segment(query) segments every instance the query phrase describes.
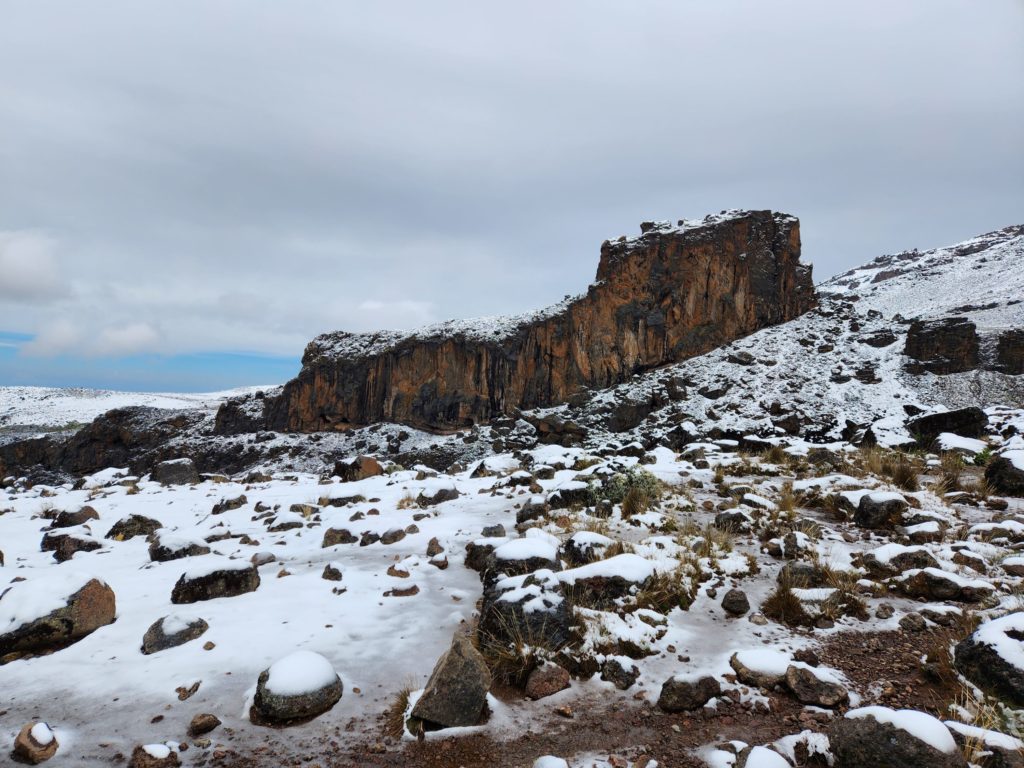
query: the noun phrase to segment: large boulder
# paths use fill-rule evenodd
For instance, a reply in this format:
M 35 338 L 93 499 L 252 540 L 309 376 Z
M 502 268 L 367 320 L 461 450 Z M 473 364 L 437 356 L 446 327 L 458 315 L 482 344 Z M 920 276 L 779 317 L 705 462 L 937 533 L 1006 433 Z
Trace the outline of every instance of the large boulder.
M 788 688 L 801 703 L 823 707 L 834 707 L 848 700 L 848 690 L 828 670 L 816 669 L 805 664 L 792 664 L 787 669 L 785 676 L 785 681 Z
M 1015 375 L 1024 374 L 1024 328 L 1016 328 L 1003 331 L 998 338 L 996 360 L 996 370 L 1006 374 Z
M 149 536 L 164 526 L 160 521 L 140 515 L 133 514 L 116 522 L 105 535 L 106 539 L 118 541 L 126 541 L 138 536 Z
M 475 647 L 469 634 L 460 630 L 455 636 L 451 646 L 438 661 L 421 696 L 413 707 L 411 716 L 433 726 L 454 727 L 477 725 L 483 715 L 491 682 L 490 673 L 484 659 Z
M 933 567 L 914 569 L 906 572 L 896 581 L 896 586 L 905 594 L 911 597 L 937 601 L 953 600 L 963 602 L 979 602 L 993 593 L 994 589 L 990 583 L 979 579 L 970 579 Z
M 189 570 L 180 577 L 172 591 L 171 602 L 177 604 L 185 604 L 222 597 L 231 597 L 255 591 L 260 583 L 260 577 L 256 566 L 249 562 L 240 560 L 222 562 L 209 564 Z
M 929 373 L 942 375 L 973 370 L 979 365 L 979 339 L 975 324 L 962 316 L 932 320 L 916 320 L 909 326 L 903 354 L 912 360 L 904 366 L 908 372 L 916 374 Z
M 155 481 L 165 485 L 183 485 L 199 483 L 200 479 L 198 471 L 192 459 L 188 458 L 179 458 L 160 462 L 153 469 L 152 476 Z
M 662 688 L 658 701 L 658 705 L 663 711 L 672 712 L 692 711 L 702 708 L 707 702 L 721 694 L 721 686 L 716 678 L 708 676 L 692 679 L 677 676 L 667 679 Z
M 149 538 L 150 542 L 148 551 L 152 562 L 166 562 L 187 557 L 205 555 L 212 551 L 205 541 L 163 529 L 153 533 Z
M 955 665 L 964 675 L 981 688 L 1009 702 L 1017 707 L 1024 707 L 1024 610 L 983 623 L 977 630 L 958 644 L 955 649 Z
M 98 550 L 102 547 L 102 543 L 93 538 L 91 534 L 85 529 L 59 529 L 55 531 L 49 531 L 44 534 L 40 545 L 41 551 L 52 552 L 55 560 L 62 563 L 72 559 L 77 552 L 86 552 Z
M 354 458 L 337 461 L 334 466 L 333 474 L 345 482 L 352 482 L 383 474 L 384 470 L 380 463 L 374 458 L 369 456 L 359 456 Z
M 92 507 L 87 505 L 74 512 L 68 511 L 62 511 L 57 515 L 52 524 L 52 528 L 67 528 L 85 524 L 91 520 L 100 520 L 98 512 Z
M 873 706 L 848 711 L 844 717 L 836 720 L 827 732 L 836 768 L 966 768 L 967 764 L 948 729 L 937 719 L 925 713 L 911 710 L 894 710 L 883 707 Z
M 1024 449 L 1005 452 L 991 460 L 985 470 L 985 477 L 989 484 L 999 493 L 1019 497 L 1024 497 Z
M 116 613 L 116 602 L 113 590 L 102 581 L 80 573 L 61 571 L 14 584 L 0 595 L 0 664 L 10 654 L 56 650 L 85 637 L 101 627 L 114 622 Z
M 321 655 L 310 651 L 297 651 L 276 662 L 259 675 L 253 707 L 262 719 L 279 723 L 308 720 L 329 710 L 339 701 L 343 693 L 343 683 L 328 660 Z
M 902 515 L 909 507 L 908 503 L 901 494 L 894 492 L 877 491 L 864 494 L 860 499 L 854 518 L 854 523 L 860 527 L 876 529 L 890 528 L 899 522 Z
M 988 429 L 989 424 L 987 416 L 983 410 L 976 406 L 955 410 L 942 412 L 914 418 L 906 423 L 906 427 L 911 434 L 916 436 L 920 443 L 927 446 L 942 433 L 952 433 L 963 437 L 976 438 L 982 437 Z
M 15 740 L 12 757 L 19 762 L 35 765 L 45 762 L 55 755 L 59 747 L 58 741 L 49 726 L 43 722 L 32 722 L 25 725 L 18 734 Z
M 143 654 L 147 655 L 178 646 L 202 636 L 208 629 L 208 623 L 200 617 L 175 615 L 160 618 L 149 627 L 144 636 L 141 649 Z

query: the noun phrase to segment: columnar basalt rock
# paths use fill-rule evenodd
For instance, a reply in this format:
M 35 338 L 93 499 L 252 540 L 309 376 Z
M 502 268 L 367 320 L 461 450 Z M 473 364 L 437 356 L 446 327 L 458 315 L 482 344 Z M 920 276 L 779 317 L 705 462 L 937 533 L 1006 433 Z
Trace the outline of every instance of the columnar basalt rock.
M 596 281 L 585 294 L 542 311 L 516 318 L 446 323 L 407 335 L 390 332 L 371 334 L 331 333 L 316 338 L 306 347 L 301 373 L 276 396 L 262 399 L 262 428 L 302 432 L 339 430 L 380 421 L 393 421 L 436 430 L 458 429 L 504 413 L 560 403 L 584 388 L 603 388 L 622 382 L 635 373 L 701 354 L 759 329 L 794 318 L 816 305 L 810 267 L 800 263 L 799 221 L 794 217 L 767 211 L 725 213 L 694 222 L 643 224 L 641 236 L 603 243 Z M 224 405 L 217 419 L 217 431 L 226 434 L 253 429 L 253 402 Z

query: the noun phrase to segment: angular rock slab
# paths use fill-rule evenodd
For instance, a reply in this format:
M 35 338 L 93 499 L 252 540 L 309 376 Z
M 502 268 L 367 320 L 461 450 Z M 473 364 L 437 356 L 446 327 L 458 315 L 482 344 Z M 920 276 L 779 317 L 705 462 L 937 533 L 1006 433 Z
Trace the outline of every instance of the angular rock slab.
M 195 571 L 187 572 L 180 577 L 172 591 L 171 602 L 175 604 L 187 604 L 222 597 L 231 597 L 255 591 L 260 583 L 260 578 L 256 565 L 243 561 L 232 561 L 238 565 L 226 565 L 221 568 L 213 567 L 203 571 Z
M 422 694 L 413 708 L 412 717 L 441 727 L 458 727 L 478 724 L 484 711 L 491 682 L 490 672 L 482 656 L 473 644 L 470 635 L 460 631 L 455 636 L 451 646 L 439 660 L 434 669 Z

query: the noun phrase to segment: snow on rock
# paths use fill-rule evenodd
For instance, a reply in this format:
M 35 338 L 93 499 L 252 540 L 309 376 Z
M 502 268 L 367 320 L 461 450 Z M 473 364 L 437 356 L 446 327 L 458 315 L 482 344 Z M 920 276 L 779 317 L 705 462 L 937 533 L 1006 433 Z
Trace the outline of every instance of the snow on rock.
M 845 716 L 847 719 L 872 718 L 880 723 L 891 725 L 904 731 L 940 752 L 950 754 L 957 753 L 956 743 L 949 730 L 941 721 L 926 713 L 914 710 L 894 710 L 880 706 L 869 706 L 848 711 Z
M 280 696 L 294 696 L 314 692 L 334 683 L 338 676 L 330 662 L 320 654 L 305 649 L 294 652 L 270 666 L 266 683 L 267 690 Z
M 567 761 L 559 757 L 548 755 L 537 758 L 533 764 L 533 768 L 569 768 Z
M 65 607 L 69 597 L 84 588 L 94 577 L 86 573 L 59 569 L 53 569 L 43 574 L 36 575 L 29 580 L 16 583 L 0 597 L 0 635 L 10 632 Z M 103 581 L 97 579 L 101 585 L 106 586 Z
M 937 441 L 939 449 L 943 451 L 961 451 L 972 454 L 978 454 L 985 450 L 988 446 L 986 442 L 978 439 L 962 437 L 953 433 L 943 432 L 938 436 Z
M 32 726 L 30 733 L 33 740 L 40 745 L 45 747 L 54 741 L 55 737 L 50 727 L 45 722 L 39 722 Z
M 557 548 L 547 541 L 536 538 L 522 538 L 512 540 L 498 547 L 494 552 L 495 558 L 500 561 L 516 561 L 538 559 L 552 562 L 557 560 L 558 552 Z

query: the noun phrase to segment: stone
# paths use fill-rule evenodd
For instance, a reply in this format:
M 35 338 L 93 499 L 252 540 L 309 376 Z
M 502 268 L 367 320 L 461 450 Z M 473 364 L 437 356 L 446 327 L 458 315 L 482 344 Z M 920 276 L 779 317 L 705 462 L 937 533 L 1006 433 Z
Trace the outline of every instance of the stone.
M 898 523 L 902 515 L 909 507 L 908 503 L 900 494 L 888 492 L 871 492 L 863 495 L 860 500 L 854 518 L 854 523 L 860 527 L 876 529 L 889 528 Z
M 957 644 L 954 653 L 954 664 L 969 680 L 985 691 L 1002 699 L 1017 708 L 1024 707 L 1024 670 L 998 652 L 996 645 L 1008 647 L 1018 653 L 1024 650 L 1024 612 L 1018 611 L 982 624 L 975 632 Z
M 140 515 L 133 514 L 116 522 L 106 534 L 104 538 L 117 541 L 126 541 L 138 536 L 149 536 L 164 526 L 158 520 Z
M 739 589 L 730 589 L 724 596 L 721 604 L 724 611 L 731 616 L 742 616 L 749 612 L 750 608 L 749 600 L 745 592 Z
M 208 713 L 201 713 L 194 716 L 190 722 L 188 729 L 188 735 L 192 738 L 200 737 L 216 729 L 222 722 L 219 718 L 212 714 Z
M 341 569 L 332 563 L 328 563 L 325 567 L 321 577 L 325 580 L 337 582 L 343 580 L 343 573 Z
M 422 507 L 433 506 L 459 498 L 459 492 L 454 486 L 438 488 L 434 493 L 430 494 L 423 490 L 417 497 L 416 501 Z
M 429 559 L 435 557 L 444 553 L 444 548 L 440 543 L 437 537 L 432 537 L 427 546 L 426 551 L 426 555 Z
M 542 664 L 534 669 L 528 676 L 525 688 L 525 692 L 528 697 L 535 700 L 555 694 L 570 687 L 570 676 L 568 671 L 562 667 L 555 664 Z
M 484 526 L 481 532 L 481 536 L 488 538 L 502 538 L 506 537 L 507 533 L 503 525 L 499 524 Z
M 673 712 L 692 711 L 702 708 L 707 702 L 721 694 L 721 686 L 717 679 L 709 676 L 689 680 L 675 677 L 670 678 L 663 684 L 657 705 L 664 711 Z
M 926 619 L 919 613 L 913 612 L 907 614 L 900 618 L 899 623 L 900 628 L 905 631 L 915 633 L 924 631 L 927 627 Z
M 261 551 L 252 555 L 250 561 L 254 566 L 259 567 L 277 562 L 276 554 L 269 552 Z
M 476 725 L 482 718 L 491 681 L 490 674 L 485 661 L 474 645 L 470 634 L 459 630 L 453 639 L 451 647 L 440 658 L 411 714 L 415 718 L 440 727 L 456 727 Z
M 190 539 L 164 530 L 152 534 L 148 551 L 152 562 L 167 562 L 188 557 L 210 554 L 211 550 L 204 542 Z
M 58 741 L 47 724 L 40 722 L 30 722 L 23 726 L 15 739 L 12 757 L 21 762 L 32 765 L 40 764 L 52 758 L 56 753 L 59 747 Z
M 987 433 L 989 425 L 988 417 L 983 410 L 977 407 L 970 407 L 932 414 L 915 418 L 906 423 L 907 430 L 915 436 L 920 444 L 927 447 L 942 433 L 952 433 L 963 437 L 974 438 L 981 438 Z
M 342 460 L 335 463 L 333 474 L 338 477 L 344 482 L 353 482 L 384 474 L 384 469 L 376 459 L 370 456 L 358 456 L 352 459 Z
M 990 461 L 985 470 L 985 478 L 992 487 L 999 493 L 1010 496 L 1019 497 L 1024 497 L 1024 469 L 1017 466 L 1008 458 L 1004 456 L 997 456 Z
M 394 544 L 402 540 L 407 536 L 404 530 L 400 528 L 393 528 L 388 530 L 380 536 L 380 543 L 387 545 Z
M 63 511 L 58 514 L 52 524 L 52 528 L 66 528 L 81 525 L 91 520 L 96 520 L 100 519 L 99 515 L 93 507 L 87 505 L 83 507 L 75 512 Z
M 155 481 L 165 485 L 188 485 L 200 482 L 199 473 L 192 459 L 187 457 L 159 462 L 153 469 L 152 476 Z
M 729 662 L 736 675 L 738 681 L 744 684 L 769 690 L 785 682 L 785 673 L 781 672 L 777 674 L 762 670 L 754 670 L 744 665 L 739 655 L 735 652 L 730 658 Z
M 979 366 L 979 339 L 975 324 L 962 316 L 932 320 L 914 320 L 908 330 L 903 354 L 912 360 L 904 366 L 907 371 L 914 374 L 929 373 L 943 375 L 974 370 Z
M 614 656 L 607 658 L 601 668 L 601 679 L 610 682 L 619 690 L 627 690 L 635 684 L 640 674 L 639 668 L 627 658 Z
M 840 684 L 820 677 L 813 669 L 803 665 L 790 665 L 787 669 L 785 676 L 785 681 L 788 688 L 801 703 L 830 708 L 848 700 L 848 693 L 846 688 Z
M 211 513 L 215 515 L 239 509 L 248 503 L 246 496 L 243 494 L 233 498 L 223 498 L 212 508 Z
M 179 768 L 180 760 L 177 752 L 162 744 L 138 745 L 132 752 L 129 768 Z
M 63 587 L 67 590 L 75 588 L 64 600 L 64 605 L 45 615 L 0 634 L 0 659 L 12 653 L 54 651 L 83 638 L 100 628 L 114 622 L 116 615 L 116 601 L 114 591 L 102 581 L 85 577 L 72 577 L 73 581 Z M 0 596 L 0 608 L 5 598 L 20 599 L 25 602 L 51 600 L 54 587 L 44 580 L 17 582 Z
M 322 542 L 321 547 L 325 548 L 342 544 L 353 544 L 360 540 L 347 529 L 340 529 L 330 528 L 325 531 Z
M 209 628 L 208 623 L 200 617 L 194 617 L 169 616 L 160 618 L 149 627 L 143 638 L 141 650 L 143 654 L 147 655 L 178 646 L 202 636 Z
M 72 559 L 77 552 L 85 552 L 99 550 L 102 546 L 101 542 L 94 539 L 88 534 L 81 531 L 60 533 L 51 531 L 44 534 L 41 544 L 41 551 L 51 551 L 55 560 L 62 563 Z
M 235 596 L 255 591 L 261 582 L 257 567 L 244 561 L 232 561 L 235 565 L 212 569 L 195 574 L 184 573 L 176 583 L 172 591 L 171 602 L 175 604 L 186 604 L 223 597 Z
M 250 401 L 260 415 L 237 426 L 244 431 L 317 432 L 387 421 L 434 429 L 458 429 L 506 413 L 562 403 L 585 388 L 603 388 L 628 380 L 634 373 L 705 353 L 737 338 L 800 315 L 816 304 L 810 268 L 799 263 L 799 223 L 794 217 L 769 211 L 749 211 L 708 218 L 703 224 L 683 227 L 654 227 L 638 238 L 603 243 L 596 281 L 584 295 L 514 326 L 514 333 L 445 332 L 445 328 L 411 335 L 328 333 L 314 339 L 305 349 L 302 371 L 276 395 Z M 227 404 L 218 413 L 215 430 L 227 435 L 234 426 L 224 415 Z
M 994 593 L 994 588 L 985 581 L 963 579 L 947 572 L 936 568 L 923 568 L 925 569 L 908 571 L 897 583 L 898 588 L 907 596 L 937 601 L 953 600 L 963 602 L 979 602 Z
M 1000 333 L 997 344 L 995 370 L 1010 375 L 1019 375 L 1024 374 L 1024 329 L 1019 328 L 1006 330 Z
M 288 723 L 308 720 L 330 710 L 343 696 L 343 685 L 341 679 L 323 656 L 310 651 L 298 651 L 273 664 L 259 675 L 253 708 L 263 719 L 276 723 Z M 295 677 L 309 677 L 312 671 L 325 680 L 323 684 L 310 690 L 302 690 L 293 681 Z
M 871 716 L 851 717 L 848 712 L 846 717 L 836 719 L 829 728 L 827 733 L 836 768 L 966 768 L 967 764 L 950 736 L 949 741 L 954 744 L 951 752 L 941 751 L 903 729 L 888 723 L 883 723 Z M 917 712 L 911 716 L 927 722 L 929 731 L 941 733 L 949 731 L 939 721 L 924 713 Z M 879 707 L 851 711 L 855 713 L 876 710 L 888 713 L 893 711 Z

